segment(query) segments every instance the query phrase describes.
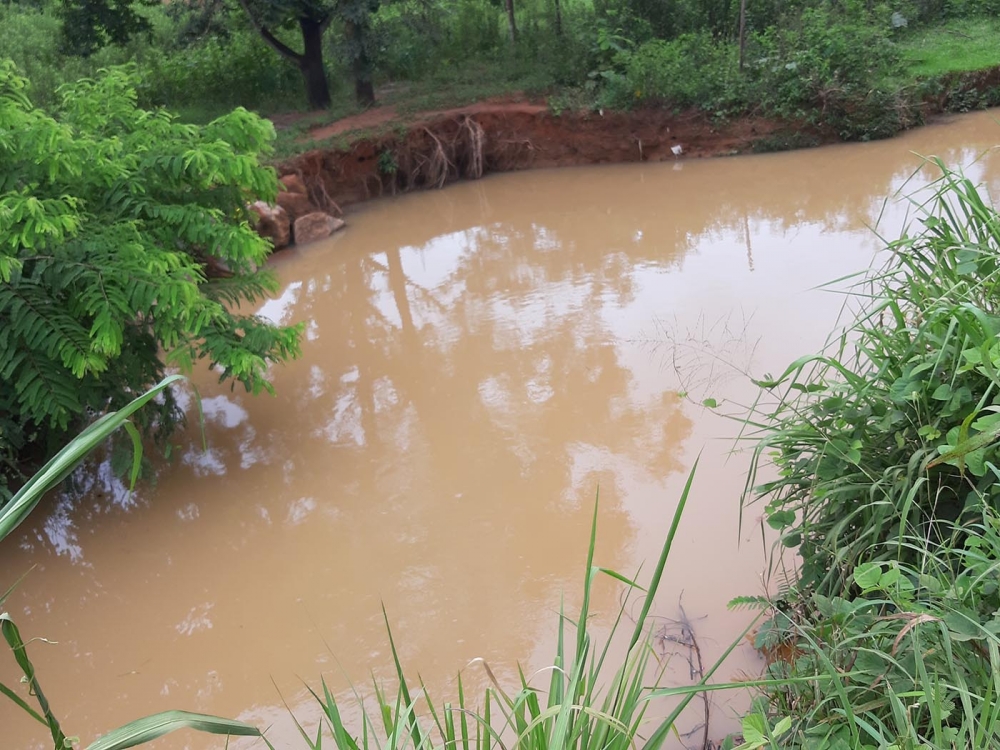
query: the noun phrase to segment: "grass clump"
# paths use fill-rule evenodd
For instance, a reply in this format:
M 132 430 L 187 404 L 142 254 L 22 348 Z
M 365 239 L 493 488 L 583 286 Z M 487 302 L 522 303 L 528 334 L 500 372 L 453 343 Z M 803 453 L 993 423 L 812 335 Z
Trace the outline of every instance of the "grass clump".
M 919 233 L 888 244 L 888 264 L 865 281 L 853 298 L 861 303 L 858 320 L 827 352 L 798 359 L 779 378 L 761 383 L 779 398 L 775 408 L 758 416 L 769 431 L 757 449 L 757 467 L 771 454 L 779 476 L 759 486 L 771 525 L 784 530 L 784 543 L 799 547 L 805 563 L 801 575 L 802 585 L 828 595 L 845 590 L 857 565 L 865 561 L 912 561 L 913 553 L 902 541 L 910 536 L 935 540 L 969 515 L 978 516 L 983 497 L 993 500 L 1000 431 L 1000 296 L 997 285 L 1000 280 L 1000 217 L 969 180 L 936 161 L 942 173 L 927 202 L 914 204 L 921 213 Z
M 779 377 L 760 383 L 777 400 L 767 409 L 759 403 L 753 420 L 763 431 L 746 494 L 764 503 L 768 524 L 781 531 L 781 544 L 798 548 L 802 561 L 798 583 L 769 607 L 770 619 L 757 635 L 757 644 L 771 655 L 770 677 L 789 682 L 764 691 L 757 705 L 763 722 L 790 717 L 794 721 L 777 748 L 992 748 L 1000 744 L 1000 597 L 1000 216 L 971 181 L 934 159 L 941 175 L 927 193 L 910 197 L 918 218 L 917 232 L 887 245 L 888 262 L 854 288 L 858 319 L 821 354 L 798 359 Z M 757 484 L 764 466 L 777 477 Z M 825 677 L 831 687 L 817 690 L 817 678 Z
M 961 748 L 984 750 L 1000 744 L 1000 646 L 996 614 L 1000 605 L 996 585 L 1000 552 L 1000 520 L 995 512 L 984 509 L 979 520 L 956 526 L 947 541 L 930 544 L 926 539 L 907 537 L 904 542 L 919 563 L 865 562 L 855 569 L 850 590 L 832 598 L 813 593 L 789 609 L 773 609 L 767 626 L 758 633 L 756 644 L 772 656 L 767 676 L 776 682 L 754 702 L 754 713 L 767 724 L 790 718 L 789 731 L 775 747 L 884 749 Z

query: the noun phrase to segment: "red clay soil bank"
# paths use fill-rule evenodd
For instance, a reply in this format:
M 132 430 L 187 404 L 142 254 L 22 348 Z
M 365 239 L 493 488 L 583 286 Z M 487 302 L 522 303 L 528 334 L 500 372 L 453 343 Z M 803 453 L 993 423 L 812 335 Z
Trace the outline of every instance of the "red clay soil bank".
M 491 101 L 450 110 L 419 114 L 404 122 L 391 107 L 377 108 L 314 130 L 308 135 L 320 140 L 364 129 L 382 129 L 380 134 L 359 138 L 346 147 L 312 150 L 278 166 L 282 177 L 297 175 L 306 187 L 311 206 L 336 215 L 346 206 L 388 194 L 441 186 L 459 179 L 476 179 L 488 173 L 535 168 L 626 162 L 671 160 L 743 153 L 768 140 L 771 146 L 838 141 L 836 133 L 793 123 L 750 117 L 719 124 L 698 109 L 678 114 L 659 107 L 622 112 L 569 112 L 555 115 L 543 104 L 508 99 Z M 923 117 L 957 109 L 956 103 L 964 94 L 993 92 L 1000 87 L 1000 67 L 942 78 L 937 94 L 924 94 Z
M 345 149 L 312 150 L 278 166 L 280 175 L 298 175 L 307 186 L 315 203 L 328 210 L 399 192 L 440 186 L 459 179 L 475 179 L 488 173 L 535 168 L 610 163 L 669 160 L 733 154 L 748 151 L 756 141 L 792 132 L 787 124 L 752 117 L 720 125 L 714 123 L 705 114 L 695 111 L 676 115 L 662 108 L 621 112 L 552 113 L 543 105 L 513 102 L 494 102 L 424 115 L 400 128 L 355 141 Z M 311 137 L 329 137 L 359 126 L 353 119 L 313 131 Z M 396 113 L 374 110 L 363 114 L 366 126 L 389 124 Z M 829 135 L 810 130 L 815 142 L 833 140 Z

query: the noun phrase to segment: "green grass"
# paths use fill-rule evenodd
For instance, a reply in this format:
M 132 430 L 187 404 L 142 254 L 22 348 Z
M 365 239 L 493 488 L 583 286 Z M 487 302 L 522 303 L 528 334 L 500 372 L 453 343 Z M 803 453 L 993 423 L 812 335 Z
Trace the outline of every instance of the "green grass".
M 943 25 L 916 31 L 906 36 L 899 44 L 903 59 L 910 74 L 917 77 L 933 77 L 948 73 L 980 70 L 1000 65 L 1000 18 L 974 18 L 951 21 Z

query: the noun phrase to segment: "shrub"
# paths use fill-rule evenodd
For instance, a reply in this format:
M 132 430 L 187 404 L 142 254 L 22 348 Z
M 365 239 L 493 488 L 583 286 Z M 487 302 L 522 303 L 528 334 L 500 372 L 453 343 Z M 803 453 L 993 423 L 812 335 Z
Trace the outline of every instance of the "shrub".
M 715 42 L 706 32 L 684 35 L 673 41 L 652 40 L 641 45 L 627 57 L 625 78 L 636 99 L 663 101 L 681 107 L 698 106 L 709 111 L 722 112 L 742 108 L 740 104 L 737 50 L 733 45 Z
M 834 11 L 824 6 L 804 10 L 796 21 L 786 26 L 771 28 L 753 38 L 748 46 L 747 67 L 753 88 L 753 97 L 767 113 L 834 126 L 844 139 L 857 140 L 886 137 L 911 124 L 915 115 L 910 102 L 891 88 L 891 80 L 900 70 L 900 56 L 890 37 L 890 25 L 875 22 L 870 15 L 861 11 Z
M 184 47 L 149 49 L 139 56 L 140 75 L 137 86 L 140 97 L 147 106 L 186 107 L 210 108 L 214 115 L 241 105 L 267 112 L 306 107 L 300 72 L 283 59 L 253 32 L 236 26 L 227 36 L 210 35 Z
M 297 354 L 298 329 L 275 327 L 261 319 L 229 310 L 277 289 L 272 273 L 259 269 L 271 247 L 247 223 L 246 201 L 276 195 L 275 173 L 259 163 L 274 136 L 271 124 L 241 109 L 202 127 L 180 124 L 168 113 L 137 108 L 134 75 L 120 68 L 62 89 L 62 104 L 52 115 L 31 106 L 27 81 L 15 73 L 12 63 L 0 61 L 0 302 L 0 374 L 6 386 L 0 393 L 0 486 L 16 481 L 22 460 L 48 451 L 85 414 L 117 407 L 163 376 L 165 364 L 185 368 L 205 357 L 222 373 L 255 392 L 269 387 L 265 374 L 269 364 Z M 169 397 L 149 414 L 145 427 L 165 435 L 178 416 Z
M 858 320 L 823 354 L 798 359 L 779 377 L 761 384 L 779 397 L 775 406 L 750 418 L 766 428 L 748 483 L 749 491 L 766 456 L 778 475 L 753 491 L 766 503 L 765 515 L 786 546 L 797 547 L 802 558 L 799 581 L 771 611 L 771 620 L 759 631 L 756 644 L 770 654 L 770 676 L 780 682 L 767 686 L 758 707 L 765 725 L 776 718 L 792 719 L 781 748 L 994 748 L 1000 743 L 1000 504 L 1000 218 L 970 181 L 936 161 L 943 174 L 927 194 L 910 198 L 920 213 L 917 233 L 889 244 L 887 265 L 867 276 L 857 290 Z
M 1000 702 L 996 701 L 1000 661 L 1000 638 L 996 614 L 1000 605 L 997 583 L 1000 564 L 1000 519 L 995 512 L 981 505 L 979 519 L 961 526 L 944 544 L 911 537 L 903 539 L 917 563 L 869 562 L 857 567 L 853 575 L 854 593 L 828 597 L 813 593 L 791 609 L 773 610 L 771 619 L 758 633 L 755 644 L 771 656 L 767 676 L 779 682 L 768 687 L 755 706 L 766 722 L 784 718 L 792 720 L 781 748 L 855 748 L 875 750 L 883 748 L 963 748 L 985 750 L 1000 745 Z
M 37 106 L 50 107 L 58 103 L 57 89 L 64 84 L 93 75 L 101 68 L 126 62 L 128 57 L 121 47 L 108 47 L 87 58 L 66 56 L 60 46 L 61 23 L 52 9 L 46 5 L 36 6 L 18 3 L 0 4 L 0 55 L 13 60 L 22 74 L 32 81 L 33 100 Z

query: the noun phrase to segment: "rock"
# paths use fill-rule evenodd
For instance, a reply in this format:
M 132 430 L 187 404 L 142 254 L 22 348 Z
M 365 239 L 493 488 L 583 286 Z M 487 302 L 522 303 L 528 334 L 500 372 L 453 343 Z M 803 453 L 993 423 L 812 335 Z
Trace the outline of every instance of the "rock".
M 307 189 L 301 177 L 296 174 L 288 174 L 278 179 L 286 192 L 304 195 L 308 195 Z
M 285 209 L 280 206 L 271 206 L 261 201 L 257 201 L 249 207 L 258 216 L 257 231 L 261 236 L 271 240 L 275 250 L 287 247 L 291 242 L 291 222 Z
M 308 196 L 303 194 L 284 191 L 277 194 L 276 201 L 277 205 L 285 210 L 290 220 L 294 223 L 298 218 L 318 211 L 317 207 L 313 205 Z
M 293 228 L 294 241 L 298 246 L 324 239 L 345 226 L 345 222 L 326 213 L 317 211 L 303 216 L 295 220 Z

